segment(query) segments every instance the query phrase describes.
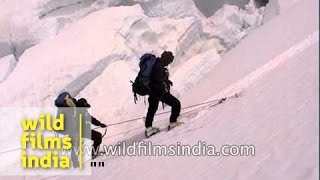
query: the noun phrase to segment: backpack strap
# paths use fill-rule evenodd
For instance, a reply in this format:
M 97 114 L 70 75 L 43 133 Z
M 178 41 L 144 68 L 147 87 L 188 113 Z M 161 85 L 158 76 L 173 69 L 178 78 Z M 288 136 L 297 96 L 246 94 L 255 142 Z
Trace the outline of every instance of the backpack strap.
M 135 104 L 137 104 L 138 96 L 137 98 L 137 93 L 133 91 L 134 101 Z M 133 87 L 134 83 L 131 79 L 130 81 Z
M 134 91 L 134 101 L 136 105 L 137 103 L 138 98 L 136 93 Z

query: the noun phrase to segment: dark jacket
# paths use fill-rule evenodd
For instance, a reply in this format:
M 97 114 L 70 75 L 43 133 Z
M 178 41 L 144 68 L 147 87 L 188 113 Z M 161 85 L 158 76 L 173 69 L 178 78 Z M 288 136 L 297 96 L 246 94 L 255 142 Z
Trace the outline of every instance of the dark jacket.
M 59 133 L 64 135 L 68 135 L 67 134 L 71 136 L 75 134 L 77 134 L 77 118 L 76 109 L 71 107 L 61 107 L 57 109 L 59 110 L 58 111 L 56 117 L 59 118 L 61 113 L 62 114 L 64 115 L 64 130 L 60 131 L 56 131 Z
M 101 122 L 94 117 L 90 115 L 86 108 L 77 108 L 77 111 L 78 115 L 82 114 L 82 128 L 84 136 L 88 136 L 89 135 L 90 137 L 91 133 L 91 124 L 98 126 L 102 125 L 101 124 Z M 79 124 L 77 124 L 77 128 L 79 129 Z M 78 119 L 80 119 L 79 117 Z
M 101 124 L 101 122 L 94 117 L 90 115 L 88 111 L 83 108 L 79 108 L 82 110 L 77 113 L 81 113 L 83 116 L 82 121 L 83 119 L 83 123 L 81 124 L 92 124 L 98 126 L 102 125 Z
M 82 114 L 82 133 L 90 135 L 91 133 L 91 124 L 98 126 L 102 125 L 101 124 L 101 122 L 94 117 L 90 115 L 86 108 L 58 108 L 57 117 L 58 119 L 60 116 L 60 114 L 64 114 L 64 130 L 62 131 L 56 131 L 59 133 L 65 135 L 75 135 L 79 134 L 79 115 Z
M 165 93 L 170 91 L 170 83 L 169 78 L 166 71 L 168 70 L 166 68 L 161 61 L 157 58 L 157 60 L 153 68 L 151 75 L 150 84 L 151 92 L 151 96 L 154 96 L 159 98 Z

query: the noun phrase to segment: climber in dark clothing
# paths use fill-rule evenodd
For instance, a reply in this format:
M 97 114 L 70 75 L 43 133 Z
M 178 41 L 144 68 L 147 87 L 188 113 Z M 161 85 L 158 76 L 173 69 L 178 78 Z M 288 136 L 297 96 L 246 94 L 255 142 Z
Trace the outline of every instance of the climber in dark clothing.
M 76 102 L 77 112 L 78 114 L 82 114 L 82 124 L 83 134 L 83 138 L 85 138 L 93 140 L 94 144 L 93 142 L 92 160 L 93 159 L 97 156 L 100 144 L 101 144 L 102 140 L 102 134 L 99 132 L 91 129 L 91 124 L 104 128 L 108 127 L 95 118 L 96 117 L 91 116 L 87 110 L 87 109 L 91 107 L 90 105 L 85 98 L 81 98 Z
M 170 123 L 168 127 L 169 130 L 177 126 L 177 119 L 180 114 L 181 106 L 180 101 L 170 93 L 170 88 L 173 84 L 169 79 L 169 72 L 167 66 L 173 61 L 174 57 L 171 51 L 164 51 L 159 59 L 158 57 L 157 60 L 153 67 L 150 82 L 150 86 L 151 92 L 148 99 L 149 105 L 145 123 L 146 130 L 145 133 L 146 137 L 149 137 L 159 132 L 159 129 L 155 127 L 152 127 L 153 119 L 158 107 L 160 101 L 172 107 L 172 110 L 170 118 Z
M 102 137 L 101 133 L 91 129 L 91 124 L 104 128 L 107 126 L 102 123 L 95 118 L 90 115 L 87 110 L 90 106 L 84 98 L 77 100 L 71 96 L 69 92 L 61 92 L 55 101 L 55 105 L 58 107 L 57 116 L 58 118 L 63 113 L 65 121 L 64 125 L 65 129 L 57 132 L 59 134 L 70 136 L 73 149 L 72 147 L 71 152 L 71 157 L 72 163 L 75 168 L 79 167 L 79 161 L 77 156 L 76 151 L 79 146 L 79 115 L 82 114 L 82 137 L 85 138 L 90 139 L 94 141 L 92 154 L 92 158 L 96 157 L 98 152 L 98 148 L 102 141 Z
M 67 136 L 71 138 L 71 142 L 72 146 L 71 151 L 71 160 L 74 168 L 80 167 L 79 166 L 79 162 L 78 157 L 76 152 L 78 147 L 79 147 L 79 136 L 78 117 L 76 111 L 76 104 L 77 100 L 70 95 L 71 94 L 67 92 L 63 92 L 58 95 L 58 96 L 55 101 L 55 105 L 58 109 L 56 117 L 59 118 L 62 114 L 64 117 L 64 129 L 59 131 L 56 131 L 58 137 L 60 135 L 59 134 Z

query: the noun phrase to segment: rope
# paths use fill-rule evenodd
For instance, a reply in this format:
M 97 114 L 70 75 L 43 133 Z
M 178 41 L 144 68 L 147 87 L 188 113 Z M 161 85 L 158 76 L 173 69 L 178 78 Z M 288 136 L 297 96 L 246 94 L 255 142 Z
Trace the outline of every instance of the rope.
M 202 108 L 203 105 L 208 105 L 208 107 L 212 107 L 221 103 L 228 99 L 232 98 L 236 98 L 240 96 L 240 94 L 238 93 L 236 93 L 232 95 L 227 97 L 216 99 L 192 105 L 181 108 L 181 110 L 184 110 L 196 107 Z M 123 121 L 117 123 L 113 123 L 108 125 L 109 127 L 112 126 L 123 124 L 139 120 L 145 117 L 143 116 L 141 117 L 140 117 Z M 0 152 L 0 155 L 8 153 L 19 150 L 22 148 L 17 148 L 15 149 L 8 150 L 6 151 Z M 127 132 L 121 133 L 114 135 L 106 137 L 107 138 L 113 137 L 133 131 L 138 129 L 141 127 L 130 130 Z M 155 116 L 171 113 L 171 111 L 167 111 L 163 112 L 155 114 Z M 195 109 L 180 114 L 180 116 L 182 116 L 193 111 L 195 111 Z M 107 127 L 106 127 L 103 135 L 102 136 L 103 139 L 107 132 Z M 93 130 L 99 129 L 102 127 L 97 127 L 92 129 L 95 129 Z M 217 103 L 212 105 L 212 103 L 216 103 L 214 102 L 219 102 Z
M 233 95 L 222 98 L 212 100 L 205 102 L 192 105 L 181 108 L 181 110 L 184 110 L 196 107 L 199 107 L 195 109 L 194 109 L 181 113 L 179 117 L 182 117 L 190 113 L 192 113 L 198 111 L 199 108 L 203 109 L 208 108 L 210 108 L 220 104 L 228 99 L 233 98 L 237 98 L 242 94 L 238 93 L 233 94 Z M 118 136 L 132 132 L 142 128 L 142 126 L 123 132 L 108 136 L 103 139 L 109 139 L 109 138 Z M 136 118 L 124 121 L 117 123 L 107 125 L 110 126 L 127 123 L 144 118 L 145 117 L 138 117 L 140 118 Z M 169 113 L 172 111 L 166 111 L 164 112 L 158 113 L 154 116 L 157 116 Z M 204 106 L 205 105 L 207 106 Z
M 131 129 L 127 131 L 115 134 L 114 134 L 110 136 L 105 137 L 104 139 L 109 139 L 113 137 L 115 137 L 126 134 L 131 132 L 136 131 L 144 127 L 144 125 L 137 127 L 133 129 Z M 203 107 L 199 107 L 197 108 L 192 110 L 187 111 L 183 113 L 181 113 L 179 117 L 182 117 L 187 114 L 191 113 L 195 111 L 198 111 L 198 108 L 203 108 Z M 214 106 L 212 105 L 208 106 L 210 107 Z M 219 104 L 220 103 L 216 103 L 215 105 Z M 204 109 L 205 108 L 206 108 L 205 106 Z
M 223 98 L 216 99 L 208 101 L 205 102 L 192 105 L 181 108 L 181 110 L 189 109 L 194 107 L 201 106 L 217 102 L 218 101 L 225 100 L 231 98 L 238 97 L 238 94 L 237 93 L 235 94 L 234 95 Z M 123 124 L 139 120 L 145 117 L 143 115 L 142 117 L 138 117 L 136 118 L 123 121 L 115 123 L 112 123 L 108 125 L 109 127 L 112 126 Z M 155 116 L 157 116 L 165 114 L 171 113 L 171 111 L 167 111 L 163 112 L 155 114 Z
M 9 153 L 15 151 L 22 149 L 20 148 L 15 148 L 17 149 L 13 149 L 2 152 L 0 152 L 0 155 L 3 154 Z
M 105 127 L 105 130 L 103 134 L 102 133 L 102 138 L 106 135 L 107 131 L 107 127 Z M 92 128 L 92 130 L 95 130 L 103 128 L 101 127 L 94 127 L 96 128 Z

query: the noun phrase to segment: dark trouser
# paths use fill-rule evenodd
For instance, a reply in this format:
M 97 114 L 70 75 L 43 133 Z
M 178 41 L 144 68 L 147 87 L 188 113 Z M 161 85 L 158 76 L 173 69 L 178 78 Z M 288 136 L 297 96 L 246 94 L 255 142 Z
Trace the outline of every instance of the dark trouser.
M 148 97 L 149 106 L 146 118 L 145 125 L 146 128 L 151 127 L 152 125 L 155 114 L 158 108 L 159 103 L 160 101 L 172 107 L 170 119 L 170 122 L 176 122 L 179 115 L 180 115 L 181 107 L 180 101 L 175 97 L 169 93 L 165 93 L 160 99 L 152 95 Z
M 102 141 L 102 134 L 100 132 L 93 130 L 91 130 L 91 136 L 91 141 L 92 139 L 94 143 L 93 144 L 94 151 L 92 151 L 98 153 L 98 148 L 100 145 Z M 85 138 L 89 139 L 90 137 L 90 136 L 89 136 L 85 134 L 83 134 L 83 138 Z
M 93 140 L 93 148 L 92 153 L 98 153 L 98 148 L 102 141 L 102 135 L 100 132 L 93 130 L 92 131 L 90 126 L 83 128 L 82 137 L 84 138 Z M 73 164 L 74 167 L 78 167 L 79 165 L 78 157 L 79 147 L 79 139 L 77 135 L 76 134 L 78 133 L 73 133 L 69 131 L 63 131 L 58 133 L 70 136 L 72 140 L 71 141 L 72 147 L 74 148 L 71 148 L 71 160 Z M 91 131 L 91 135 L 90 133 Z
M 94 130 L 91 130 L 91 138 L 89 133 L 84 133 L 87 131 L 84 131 L 83 136 L 83 138 L 89 139 L 93 140 L 93 147 L 92 154 L 94 154 L 98 153 L 98 148 L 102 141 L 102 135 L 101 133 Z M 80 140 L 76 138 L 72 138 L 72 145 L 73 147 L 71 153 L 71 159 L 74 166 L 74 167 L 78 167 L 79 165 L 77 152 L 75 151 L 78 151 L 79 143 L 81 142 L 77 142 Z

